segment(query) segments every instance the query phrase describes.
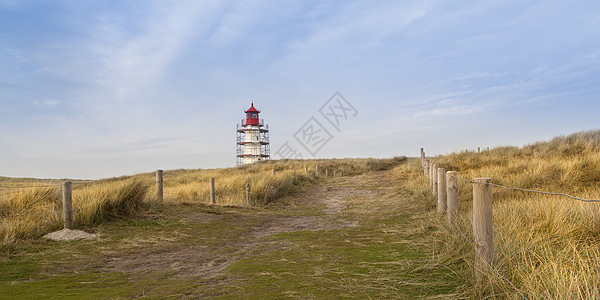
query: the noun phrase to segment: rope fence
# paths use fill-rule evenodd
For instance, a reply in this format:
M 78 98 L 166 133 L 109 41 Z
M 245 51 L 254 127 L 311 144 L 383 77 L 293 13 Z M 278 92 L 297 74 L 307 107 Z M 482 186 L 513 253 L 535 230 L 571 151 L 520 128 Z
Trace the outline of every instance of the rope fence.
M 524 295 L 511 281 L 496 270 L 493 266 L 492 189 L 494 187 L 510 191 L 517 191 L 554 196 L 566 197 L 578 201 L 588 203 L 595 203 L 600 201 L 595 199 L 585 199 L 564 193 L 560 193 L 502 186 L 504 185 L 494 184 L 490 178 L 476 178 L 472 180 L 457 176 L 456 171 L 447 171 L 435 164 L 430 160 L 426 159 L 425 153 L 421 147 L 421 161 L 424 175 L 428 177 L 432 192 L 437 198 L 437 208 L 438 214 L 448 213 L 448 222 L 458 229 L 461 236 L 473 247 L 475 254 L 474 272 L 476 281 L 480 282 L 486 268 L 490 270 L 497 276 L 508 283 L 523 299 L 527 299 Z M 458 189 L 457 180 L 461 180 L 473 184 L 473 232 L 474 240 L 468 239 L 458 224 Z
M 507 190 L 514 191 L 520 191 L 540 194 L 556 196 L 561 196 L 571 198 L 571 199 L 583 202 L 591 203 L 592 202 L 600 202 L 600 200 L 592 199 L 585 199 L 573 196 L 563 193 L 559 193 L 549 192 L 534 190 L 519 188 L 506 187 L 501 185 L 495 184 L 490 184 L 493 186 Z M 465 178 L 459 177 L 459 179 L 468 182 L 473 183 L 477 183 L 473 181 Z

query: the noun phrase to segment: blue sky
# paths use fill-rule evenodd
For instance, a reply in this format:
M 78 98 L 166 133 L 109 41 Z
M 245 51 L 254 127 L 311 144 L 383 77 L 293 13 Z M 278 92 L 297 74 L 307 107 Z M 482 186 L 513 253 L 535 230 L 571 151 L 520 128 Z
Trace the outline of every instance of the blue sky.
M 431 155 L 489 146 L 522 145 L 577 131 L 600 128 L 600 1 L 520 1 L 502 0 L 478 1 L 34 1 L 0 0 L 0 176 L 71 178 L 101 178 L 161 169 L 226 167 L 235 165 L 235 127 L 252 100 L 262 111 L 261 117 L 270 125 L 273 153 L 286 142 L 307 158 L 311 157 L 293 136 L 313 116 L 334 136 L 315 157 L 389 157 L 397 155 L 417 155 L 421 146 Z M 344 120 L 336 131 L 318 111 L 338 91 L 359 113 Z

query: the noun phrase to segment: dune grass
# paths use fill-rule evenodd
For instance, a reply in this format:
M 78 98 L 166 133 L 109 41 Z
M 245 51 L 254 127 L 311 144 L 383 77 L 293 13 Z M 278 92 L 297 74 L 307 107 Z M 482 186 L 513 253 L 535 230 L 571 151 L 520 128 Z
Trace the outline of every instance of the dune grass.
M 246 189 L 246 183 L 251 185 L 251 205 L 263 205 L 277 198 L 295 191 L 298 185 L 312 181 L 319 177 L 324 177 L 327 170 L 328 176 L 353 175 L 362 174 L 366 172 L 388 169 L 406 160 L 406 157 L 396 157 L 389 159 L 337 159 L 264 161 L 249 165 L 245 165 L 234 168 L 206 170 L 177 170 L 164 172 L 164 190 L 167 200 L 182 203 L 209 203 L 210 199 L 209 180 L 215 177 L 215 187 L 216 201 L 218 205 L 228 205 L 241 206 L 245 205 Z M 319 169 L 318 174 L 316 170 L 317 165 Z
M 325 170 L 329 170 L 329 176 L 343 174 L 347 175 L 360 174 L 370 171 L 388 169 L 404 161 L 405 157 L 388 159 L 345 159 L 264 161 L 260 163 L 232 168 L 205 170 L 173 170 L 164 172 L 164 201 L 176 204 L 209 204 L 209 178 L 215 178 L 217 205 L 246 206 L 246 183 L 251 185 L 251 206 L 263 205 L 280 197 L 294 192 L 299 185 L 316 180 L 325 175 Z M 51 180 L 12 178 L 1 177 L 0 182 L 0 251 L 9 251 L 19 240 L 35 238 L 62 227 L 62 203 L 59 180 Z M 76 228 L 90 228 L 108 219 L 132 215 L 141 210 L 151 208 L 156 199 L 153 172 L 131 176 L 126 176 L 95 181 L 74 181 L 73 196 L 74 224 Z M 319 165 L 319 174 L 315 172 L 315 165 Z
M 507 190 L 493 187 L 494 265 L 498 271 L 509 279 L 530 299 L 600 299 L 600 203 L 585 203 L 562 197 Z M 589 131 L 534 144 L 520 148 L 512 147 L 501 147 L 480 153 L 466 152 L 451 154 L 434 158 L 435 163 L 444 168 L 457 171 L 459 176 L 468 179 L 479 177 L 491 177 L 493 183 L 505 186 L 562 193 L 588 199 L 600 199 L 600 131 Z M 472 268 L 473 250 L 443 219 L 432 216 L 443 230 L 440 254 L 456 272 L 462 274 L 467 281 L 473 282 Z M 493 296 L 520 299 L 519 295 L 504 280 L 492 275 L 483 283 L 482 288 L 464 292 L 470 297 Z M 468 236 L 472 237 L 472 184 L 459 180 L 459 208 L 461 212 L 460 225 Z M 427 190 L 429 184 L 422 179 L 418 189 Z M 417 173 L 421 165 L 413 165 Z
M 9 250 L 14 243 L 24 239 L 37 237 L 62 227 L 62 200 L 59 186 L 55 187 L 26 188 L 3 194 L 0 200 L 0 250 Z M 141 181 L 133 179 L 109 183 L 88 184 L 74 187 L 73 194 L 74 225 L 78 228 L 93 226 L 112 216 L 121 216 L 134 214 L 143 205 L 149 185 Z

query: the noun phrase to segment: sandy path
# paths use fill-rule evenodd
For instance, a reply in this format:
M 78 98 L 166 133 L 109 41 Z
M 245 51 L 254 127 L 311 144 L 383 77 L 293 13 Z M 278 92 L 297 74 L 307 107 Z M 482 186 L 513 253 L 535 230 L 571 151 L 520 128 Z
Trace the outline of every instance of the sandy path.
M 262 215 L 263 219 L 260 225 L 255 227 L 246 235 L 235 241 L 219 243 L 218 250 L 205 245 L 195 244 L 174 247 L 167 243 L 161 246 L 139 252 L 133 252 L 110 257 L 106 269 L 127 272 L 141 272 L 149 270 L 158 270 L 169 271 L 179 276 L 197 276 L 203 278 L 209 278 L 219 274 L 229 265 L 245 257 L 247 253 L 260 245 L 271 243 L 274 248 L 282 246 L 273 241 L 268 241 L 268 237 L 276 234 L 300 231 L 316 231 L 356 226 L 358 221 L 342 220 L 336 216 L 348 206 L 346 197 L 370 197 L 373 193 L 367 190 L 339 187 L 327 188 L 322 184 L 317 184 L 306 188 L 303 192 L 293 196 L 296 205 L 295 209 L 288 210 L 285 214 L 268 213 Z M 221 219 L 213 214 L 195 212 L 188 215 L 183 218 L 186 222 L 195 223 L 208 223 Z M 307 206 L 315 206 L 322 207 L 320 215 L 304 215 Z M 182 232 L 181 235 L 193 235 L 195 232 Z M 345 180 L 360 180 L 357 178 L 349 177 Z M 229 249 L 225 253 L 219 249 Z

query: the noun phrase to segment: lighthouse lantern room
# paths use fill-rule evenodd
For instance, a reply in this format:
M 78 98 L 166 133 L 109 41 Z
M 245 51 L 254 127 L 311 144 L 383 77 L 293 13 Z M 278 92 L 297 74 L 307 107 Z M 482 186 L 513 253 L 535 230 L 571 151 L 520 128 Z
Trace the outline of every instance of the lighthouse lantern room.
M 256 109 L 252 103 L 250 108 L 244 111 L 246 114 L 246 118 L 241 120 L 241 124 L 236 125 L 237 133 L 237 165 L 247 164 L 270 158 L 269 128 L 259 116 L 260 111 Z

